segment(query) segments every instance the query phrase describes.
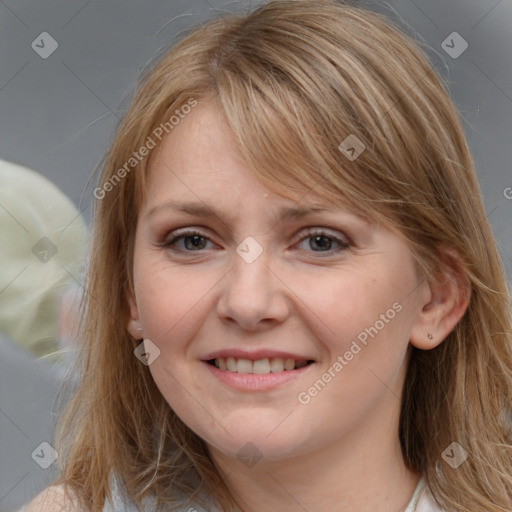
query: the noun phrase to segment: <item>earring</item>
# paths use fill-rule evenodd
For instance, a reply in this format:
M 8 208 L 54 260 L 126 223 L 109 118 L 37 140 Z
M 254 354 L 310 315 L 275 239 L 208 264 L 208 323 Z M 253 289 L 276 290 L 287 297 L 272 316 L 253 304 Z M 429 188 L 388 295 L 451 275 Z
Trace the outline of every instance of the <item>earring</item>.
M 428 333 L 427 336 L 429 340 L 432 340 L 433 339 L 433 335 L 430 333 Z

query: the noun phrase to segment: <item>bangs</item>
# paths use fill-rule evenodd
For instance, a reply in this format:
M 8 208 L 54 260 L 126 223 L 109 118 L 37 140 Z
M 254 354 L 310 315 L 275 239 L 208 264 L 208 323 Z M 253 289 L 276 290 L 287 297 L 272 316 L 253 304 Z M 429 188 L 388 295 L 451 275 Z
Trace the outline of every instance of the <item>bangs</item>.
M 360 18 L 356 11 L 346 8 L 346 18 L 339 20 L 313 9 L 310 20 L 303 12 L 298 21 L 290 10 L 283 17 L 278 3 L 265 8 L 265 17 L 257 11 L 246 18 L 231 17 L 221 23 L 213 22 L 205 32 L 194 34 L 171 52 L 167 63 L 162 65 L 155 101 L 145 103 L 149 117 L 163 121 L 193 95 L 198 101 L 217 100 L 235 137 L 241 157 L 258 178 L 275 193 L 300 201 L 308 196 L 318 196 L 331 205 L 399 231 L 410 229 L 418 217 L 418 209 L 435 208 L 436 198 L 424 203 L 425 192 L 432 188 L 431 167 L 441 168 L 437 153 L 429 150 L 428 143 L 432 136 L 431 126 L 438 124 L 431 99 L 438 96 L 439 84 L 434 73 L 418 53 L 397 37 L 375 13 L 373 22 Z M 142 199 L 145 190 L 143 169 L 139 190 Z M 416 63 L 415 67 L 406 68 L 404 62 Z M 382 31 L 377 34 L 374 27 L 380 23 Z M 148 87 L 147 94 L 155 95 Z
M 315 194 L 335 206 L 352 212 L 372 221 L 395 225 L 397 206 L 402 204 L 404 180 L 396 179 L 397 167 L 407 167 L 411 162 L 400 161 L 390 149 L 390 140 L 398 131 L 394 118 L 384 114 L 394 100 L 385 86 L 376 87 L 372 73 L 372 66 L 357 59 L 348 51 L 344 53 L 335 50 L 330 42 L 321 41 L 324 47 L 322 53 L 307 43 L 310 34 L 264 33 L 258 32 L 258 45 L 250 42 L 251 34 L 243 35 L 213 56 L 215 94 L 237 141 L 242 157 L 257 176 L 275 193 L 301 200 Z M 351 159 L 338 147 L 344 142 L 344 149 L 355 143 L 356 158 Z

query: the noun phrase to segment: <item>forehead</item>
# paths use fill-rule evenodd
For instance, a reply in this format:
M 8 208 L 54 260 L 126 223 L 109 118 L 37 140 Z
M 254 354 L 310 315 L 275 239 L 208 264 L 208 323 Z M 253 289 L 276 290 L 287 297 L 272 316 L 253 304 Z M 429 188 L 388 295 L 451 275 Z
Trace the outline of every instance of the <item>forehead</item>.
M 340 198 L 335 202 L 311 190 L 304 189 L 293 193 L 289 190 L 285 195 L 268 187 L 243 164 L 228 162 L 221 168 L 216 165 L 215 158 L 210 157 L 206 167 L 198 167 L 192 159 L 185 159 L 181 164 L 172 161 L 173 165 L 161 160 L 152 168 L 143 211 L 144 216 L 152 216 L 164 212 L 176 212 L 198 217 L 220 216 L 234 223 L 244 211 L 259 215 L 267 214 L 271 212 L 283 220 L 298 220 L 326 213 L 342 213 L 351 214 L 367 221 L 371 219 L 352 209 Z
M 174 196 L 188 197 L 193 194 L 226 197 L 240 193 L 245 189 L 250 188 L 252 194 L 271 195 L 271 190 L 262 183 L 249 169 L 239 154 L 237 142 L 219 106 L 214 100 L 205 99 L 199 101 L 197 106 L 179 122 L 164 139 L 150 162 L 147 176 L 149 196 L 157 196 L 170 193 Z
M 350 212 L 366 220 L 371 220 L 363 212 L 350 207 L 341 195 L 322 190 L 318 187 L 308 189 L 300 185 L 293 189 L 263 182 L 246 164 L 239 153 L 237 141 L 218 103 L 211 99 L 204 99 L 188 114 L 174 128 L 164 139 L 150 162 L 147 178 L 147 194 L 144 207 L 145 214 L 164 204 L 181 211 L 205 216 L 214 205 L 225 211 L 233 210 L 232 215 L 236 217 L 237 209 L 255 202 L 280 210 L 284 218 L 297 219 L 325 210 Z

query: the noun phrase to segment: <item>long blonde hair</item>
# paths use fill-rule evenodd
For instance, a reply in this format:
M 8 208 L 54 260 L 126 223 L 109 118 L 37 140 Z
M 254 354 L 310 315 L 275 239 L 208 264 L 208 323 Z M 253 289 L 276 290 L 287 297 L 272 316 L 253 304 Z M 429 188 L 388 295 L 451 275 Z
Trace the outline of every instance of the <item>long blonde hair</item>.
M 402 401 L 399 436 L 406 465 L 424 476 L 438 503 L 447 510 L 459 512 L 512 511 L 511 451 L 509 409 L 512 402 L 512 371 L 510 299 L 499 254 L 485 213 L 473 163 L 458 115 L 428 56 L 416 41 L 383 16 L 352 5 L 322 0 L 271 1 L 245 15 L 230 15 L 196 28 L 157 61 L 140 84 L 103 163 L 95 219 L 82 322 L 81 346 L 76 368 L 81 383 L 58 424 L 57 444 L 64 482 L 92 512 L 100 511 L 109 492 L 108 476 L 111 469 L 121 478 L 129 496 L 140 505 L 143 497 L 156 494 L 158 503 L 173 507 L 182 495 L 210 494 L 225 512 L 238 508 L 208 453 L 207 445 L 178 418 L 159 392 L 148 369 L 132 353 L 140 341 L 127 334 L 128 296 L 132 289 L 132 256 L 137 215 L 144 196 L 148 158 L 127 167 L 130 158 L 175 111 L 192 100 L 217 99 L 237 139 L 241 153 L 252 170 L 270 188 L 279 193 L 310 191 L 342 204 L 405 234 L 420 270 L 427 276 L 453 268 L 455 253 L 470 291 L 468 310 L 448 337 L 434 350 L 411 349 Z M 455 470 L 443 461 L 442 452 L 454 441 L 468 451 L 468 459 Z M 352 134 L 366 149 L 351 161 L 337 147 Z

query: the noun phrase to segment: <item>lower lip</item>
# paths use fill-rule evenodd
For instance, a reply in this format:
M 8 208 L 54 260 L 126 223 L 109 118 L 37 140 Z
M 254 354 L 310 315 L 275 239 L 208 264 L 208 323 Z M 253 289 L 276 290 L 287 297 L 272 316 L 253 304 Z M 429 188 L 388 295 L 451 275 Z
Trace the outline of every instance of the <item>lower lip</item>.
M 234 388 L 245 391 L 267 391 L 294 380 L 306 373 L 314 363 L 309 364 L 296 370 L 284 370 L 280 372 L 264 374 L 246 374 L 222 370 L 208 363 L 203 362 L 215 378 L 228 385 Z

